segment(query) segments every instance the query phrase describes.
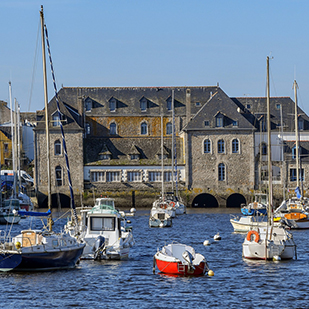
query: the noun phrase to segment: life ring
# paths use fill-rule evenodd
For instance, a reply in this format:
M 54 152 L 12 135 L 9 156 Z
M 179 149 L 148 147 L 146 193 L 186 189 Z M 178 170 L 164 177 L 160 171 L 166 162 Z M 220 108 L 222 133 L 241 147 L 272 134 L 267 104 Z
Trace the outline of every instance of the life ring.
M 254 202 L 253 205 L 253 206 L 255 210 L 258 206 L 258 202 Z
M 249 241 L 252 241 L 251 236 L 251 235 L 255 235 L 254 241 L 258 243 L 260 239 L 260 236 L 258 232 L 254 230 L 250 230 L 247 235 L 246 239 Z
M 175 207 L 175 202 L 172 201 L 168 204 L 171 205 L 173 207 Z

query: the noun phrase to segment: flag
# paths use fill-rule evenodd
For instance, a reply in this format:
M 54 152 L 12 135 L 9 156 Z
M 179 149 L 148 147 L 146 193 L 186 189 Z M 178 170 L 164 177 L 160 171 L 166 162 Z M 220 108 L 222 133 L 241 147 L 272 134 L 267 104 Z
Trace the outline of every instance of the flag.
M 297 196 L 297 198 L 301 199 L 300 198 L 302 197 L 301 194 L 299 187 L 298 186 L 295 190 L 295 192 Z

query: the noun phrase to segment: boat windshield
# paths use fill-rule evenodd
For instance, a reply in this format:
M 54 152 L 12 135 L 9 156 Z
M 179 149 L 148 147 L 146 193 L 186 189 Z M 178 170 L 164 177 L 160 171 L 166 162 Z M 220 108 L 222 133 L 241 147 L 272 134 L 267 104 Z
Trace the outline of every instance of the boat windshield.
M 114 231 L 115 229 L 115 217 L 91 217 L 90 220 L 90 227 L 91 231 Z
M 101 209 L 114 209 L 114 200 L 108 199 L 97 199 L 95 205 L 96 206 L 100 206 Z

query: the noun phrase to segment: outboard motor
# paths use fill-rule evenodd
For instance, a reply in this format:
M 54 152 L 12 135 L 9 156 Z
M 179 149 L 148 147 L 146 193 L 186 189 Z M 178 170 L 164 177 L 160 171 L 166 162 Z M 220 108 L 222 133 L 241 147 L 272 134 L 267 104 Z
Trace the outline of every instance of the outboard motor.
M 185 250 L 182 254 L 183 259 L 188 263 L 188 266 L 190 270 L 194 270 L 196 268 L 193 265 L 192 261 L 193 257 L 191 253 L 189 251 Z
M 96 260 L 101 259 L 101 255 L 103 248 L 104 250 L 105 244 L 105 239 L 102 235 L 98 236 L 95 242 L 94 249 L 95 250 L 94 255 L 94 259 Z

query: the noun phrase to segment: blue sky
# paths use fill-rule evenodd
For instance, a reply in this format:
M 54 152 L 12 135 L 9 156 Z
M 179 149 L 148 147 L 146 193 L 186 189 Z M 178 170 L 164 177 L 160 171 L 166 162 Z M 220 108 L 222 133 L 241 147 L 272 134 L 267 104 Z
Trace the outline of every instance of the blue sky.
M 1 41 L 0 58 L 0 99 L 9 102 L 8 83 L 11 79 L 13 97 L 19 102 L 22 111 L 35 111 L 44 108 L 42 74 L 42 63 L 39 27 L 39 14 L 41 3 L 44 7 L 45 21 L 49 35 L 57 85 L 59 90 L 62 86 L 184 86 L 212 86 L 218 84 L 230 97 L 247 96 L 266 96 L 266 59 L 269 55 L 273 57 L 270 63 L 271 75 L 271 96 L 294 96 L 292 88 L 294 78 L 299 84 L 299 106 L 309 114 L 309 42 L 307 32 L 309 28 L 309 1 L 305 0 L 203 0 L 86 0 L 54 0 L 50 1 L 22 0 L 0 0 Z M 54 95 L 49 71 L 48 70 L 49 98 Z

